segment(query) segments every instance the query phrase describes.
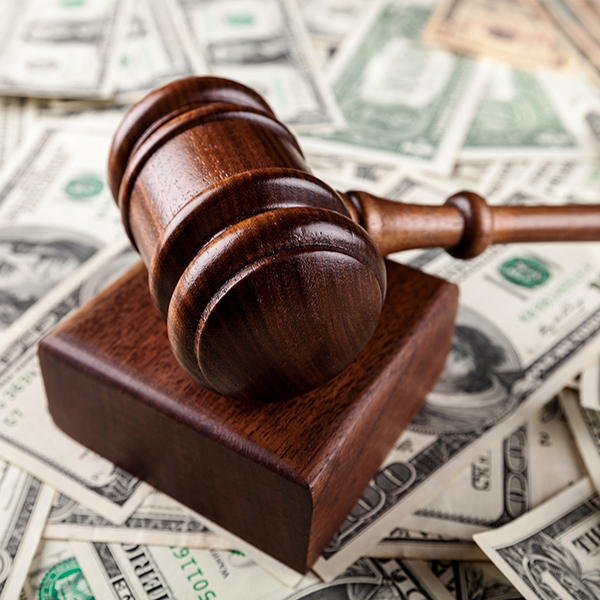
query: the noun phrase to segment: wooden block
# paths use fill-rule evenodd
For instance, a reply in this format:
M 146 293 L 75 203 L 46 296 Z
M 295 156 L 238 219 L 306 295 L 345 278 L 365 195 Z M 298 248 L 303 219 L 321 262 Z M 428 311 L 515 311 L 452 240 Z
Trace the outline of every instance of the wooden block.
M 327 385 L 290 401 L 265 403 L 230 399 L 198 386 L 184 373 L 172 355 L 164 323 L 150 300 L 146 269 L 140 264 L 55 330 L 40 344 L 39 355 L 51 414 L 59 427 L 78 441 L 294 569 L 303 573 L 311 567 L 357 501 L 405 426 L 410 422 L 442 371 L 453 333 L 458 291 L 453 284 L 388 261 L 388 291 L 381 318 L 373 339 L 355 362 Z

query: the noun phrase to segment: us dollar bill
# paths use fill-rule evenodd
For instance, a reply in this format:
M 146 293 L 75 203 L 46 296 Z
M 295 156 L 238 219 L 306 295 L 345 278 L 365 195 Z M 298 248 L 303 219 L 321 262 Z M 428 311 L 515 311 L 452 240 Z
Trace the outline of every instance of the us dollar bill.
M 45 540 L 40 545 L 34 557 L 22 591 L 19 600 L 34 600 L 56 598 L 93 600 L 94 596 L 85 578 L 69 544 L 62 541 L 49 541 Z
M 528 600 L 548 600 L 558 598 L 563 600 L 600 597 L 600 585 L 598 581 L 598 533 L 600 526 L 600 498 L 586 477 L 577 484 L 523 517 L 501 528 L 475 536 L 476 542 L 518 591 Z
M 543 0 L 544 5 L 553 19 L 555 26 L 570 40 L 572 50 L 576 55 L 580 65 L 597 84 L 600 79 L 600 42 L 598 38 L 598 32 L 600 28 L 600 18 L 598 13 L 589 2 L 578 0 Z
M 547 159 L 533 162 L 523 178 L 523 185 L 536 190 L 541 194 L 557 196 L 569 203 L 595 203 L 598 199 L 598 181 L 600 177 L 600 169 L 594 157 L 574 159 Z M 559 90 L 563 108 L 578 122 L 587 128 L 597 143 L 599 127 L 594 114 L 600 110 L 600 93 L 595 85 L 580 72 L 561 73 L 550 71 L 545 71 L 539 74 L 547 87 Z
M 0 455 L 4 457 L 46 481 L 65 495 L 115 525 L 124 525 L 151 490 L 149 486 L 73 440 L 56 427 L 48 411 L 37 353 L 37 343 L 69 314 L 78 309 L 139 259 L 124 237 L 102 250 L 65 281 L 50 292 L 14 327 L 7 332 L 0 349 L 0 398 L 6 401 L 0 407 Z M 273 572 L 282 580 L 294 586 L 301 578 L 300 574 L 206 519 L 196 516 L 199 522 L 221 537 L 229 540 L 228 546 L 238 548 L 245 552 L 264 568 Z M 104 529 L 103 535 L 132 535 L 126 524 L 120 531 Z
M 495 68 L 482 101 L 472 122 L 460 153 L 460 160 L 476 159 L 481 160 L 499 158 L 518 159 L 533 159 L 543 157 L 570 158 L 582 158 L 594 155 L 585 125 L 573 115 L 571 110 L 561 102 L 560 93 L 546 82 L 546 77 L 536 72 L 518 70 L 500 62 Z
M 213 550 L 195 550 L 184 547 L 157 547 L 134 545 L 112 545 L 76 543 L 71 546 L 97 598 L 119 598 L 126 593 L 133 599 L 155 599 L 230 598 L 242 597 L 251 600 L 293 600 L 338 597 L 408 597 L 426 600 L 447 600 L 451 598 L 441 584 L 431 574 L 424 563 L 387 559 L 361 558 L 334 582 L 324 583 L 311 574 L 307 575 L 296 589 L 292 590 L 260 569 L 242 554 L 235 552 L 221 552 Z
M 90 98 L 109 97 L 114 94 L 116 87 L 116 72 L 132 4 L 129 0 L 121 1 L 116 0 L 48 3 L 43 0 L 4 0 L 3 5 L 3 17 L 0 30 L 0 93 L 7 95 L 35 96 L 61 98 L 82 97 Z
M 522 596 L 497 568 L 494 564 L 487 561 L 458 560 L 446 561 L 434 560 L 428 563 L 433 574 L 441 581 L 456 600 L 521 600 Z
M 452 176 L 452 180 L 456 179 L 462 188 L 474 191 L 485 197 L 488 203 L 492 204 L 505 195 L 507 190 L 518 187 L 528 167 L 528 161 L 516 160 L 501 160 L 477 161 L 460 161 L 456 163 Z
M 0 354 L 0 456 L 14 463 L 112 522 L 122 523 L 131 515 L 149 491 L 149 486 L 77 443 L 56 427 L 49 414 L 37 354 L 37 343 L 65 317 L 80 307 L 137 260 L 137 256 L 124 240 L 116 245 L 109 246 L 46 296 L 7 339 L 3 339 Z
M 333 187 L 342 191 L 355 188 L 360 189 L 366 188 L 372 192 L 379 190 L 387 190 L 394 186 L 401 172 L 400 167 L 396 164 L 384 161 L 351 158 L 337 155 L 322 147 L 317 139 L 307 138 L 302 142 L 302 148 L 307 162 L 313 173 Z
M 477 458 L 446 490 L 404 522 L 404 526 L 410 529 L 471 540 L 473 534 L 500 526 L 517 518 L 583 477 L 586 473 L 560 407 L 557 397 L 498 444 Z
M 96 598 L 119 599 L 125 596 L 137 600 L 171 600 L 229 598 L 243 597 L 249 600 L 285 599 L 291 594 L 289 587 L 263 570 L 240 552 L 191 549 L 184 546 L 148 546 L 136 544 L 113 544 L 72 542 L 71 547 Z M 304 585 L 316 582 L 317 578 L 309 574 Z
M 4 461 L 0 462 L 0 600 L 12 600 L 17 597 L 24 584 L 30 565 L 40 541 L 46 518 L 52 502 L 53 490 L 31 475 Z
M 137 0 L 128 28 L 123 52 L 119 62 L 117 92 L 118 102 L 135 101 L 150 91 L 176 79 L 198 74 L 206 74 L 209 67 L 198 64 L 199 58 L 193 61 L 178 34 L 173 16 L 173 8 L 169 0 Z
M 454 166 L 450 176 L 442 176 L 431 173 L 422 172 L 417 177 L 451 193 L 461 190 L 475 191 L 481 195 L 491 204 L 501 201 L 506 192 L 519 186 L 524 176 L 530 171 L 529 161 L 496 159 L 484 161 L 458 161 Z M 394 183 L 383 189 L 383 196 L 395 198 L 396 191 Z M 441 197 L 437 199 L 437 204 L 441 204 L 446 199 Z M 415 199 L 415 203 L 421 203 L 419 199 Z
M 600 365 L 597 359 L 593 364 L 585 369 L 580 376 L 580 388 L 579 401 L 582 407 L 589 410 L 600 411 Z
M 440 50 L 423 43 L 419 38 L 434 5 L 433 0 L 411 0 L 405 3 L 388 0 L 373 3 L 357 28 L 347 35 L 348 43 L 343 45 L 331 65 L 330 80 L 349 127 L 344 130 L 320 137 L 333 152 L 357 157 L 372 156 L 384 160 L 392 160 L 448 175 L 452 169 L 478 105 L 486 83 L 489 65 L 484 61 L 477 61 Z
M 125 100 L 96 101 L 80 100 L 63 100 L 45 99 L 36 101 L 36 119 L 41 126 L 61 129 L 92 128 L 98 130 L 102 129 L 113 132 L 117 129 L 126 113 L 131 108 L 131 104 L 125 97 Z
M 319 73 L 318 66 L 296 4 L 291 0 L 249 0 L 241 3 L 235 0 L 174 0 L 180 33 L 191 53 L 201 61 L 197 68 L 201 69 L 205 63 L 212 74 L 236 80 L 253 88 L 266 98 L 279 119 L 296 129 L 337 128 L 344 125 L 344 121 L 331 90 Z
M 148 545 L 177 545 L 192 548 L 229 549 L 233 548 L 231 542 L 211 532 L 193 512 L 157 490 L 153 490 L 131 516 L 121 525 L 115 524 L 62 494 L 56 494 L 43 534 L 45 539 L 56 539 L 80 541 L 112 543 L 132 543 Z
M 539 67 L 560 68 L 573 67 L 574 61 L 570 47 L 556 28 L 538 0 L 522 0 L 518 2 L 507 0 L 496 0 L 492 2 L 481 2 L 477 0 L 444 0 L 439 2 L 425 30 L 425 38 L 455 51 L 484 56 L 490 56 L 510 63 L 520 68 L 534 68 Z
M 570 427 L 591 481 L 596 488 L 600 490 L 600 411 L 583 407 L 579 400 L 579 392 L 570 389 L 562 392 L 559 397 Z
M 5 329 L 15 322 L 50 290 L 68 275 L 85 262 L 107 243 L 123 235 L 120 216 L 107 184 L 105 168 L 112 131 L 105 129 L 71 129 L 58 126 L 43 129 L 29 139 L 5 168 L 0 176 L 0 329 Z
M 493 248 L 471 261 L 460 262 L 437 250 L 424 252 L 410 262 L 428 272 L 459 284 L 462 298 L 455 334 L 445 368 L 436 387 L 371 482 L 368 488 L 316 564 L 315 569 L 324 578 L 332 577 L 358 556 L 365 553 L 395 527 L 402 527 L 405 519 L 421 508 L 486 449 L 506 436 L 559 392 L 600 349 L 600 294 L 596 284 L 600 275 L 598 253 L 588 245 L 567 244 L 542 246 L 518 244 Z M 508 203 L 522 202 L 529 198 L 524 194 L 516 194 Z
M 537 191 L 541 195 L 558 197 L 569 204 L 592 204 L 598 201 L 598 183 L 600 179 L 600 167 L 594 159 L 584 159 L 582 160 L 545 160 L 532 162 L 522 179 L 523 185 Z
M 475 562 L 469 561 L 467 562 L 454 562 L 456 600 L 478 600 L 482 598 L 489 600 L 521 600 L 522 596 L 517 590 L 491 562 Z
M 325 49 L 329 55 L 333 54 L 369 3 L 365 0 L 299 0 L 299 5 L 304 22 L 314 44 Z
M 424 561 L 414 561 L 395 559 L 380 559 L 368 557 L 364 557 L 355 562 L 345 573 L 330 583 L 320 583 L 291 596 L 286 600 L 317 600 L 323 598 L 410 598 L 426 600 L 453 600 L 451 596 L 437 578 L 433 576 Z
M 484 560 L 485 556 L 476 544 L 472 541 L 449 537 L 441 535 L 409 530 L 402 528 L 395 528 L 375 546 L 367 552 L 370 557 L 391 558 L 402 558 L 420 560 L 438 560 L 442 561 L 459 560 Z
M 15 152 L 25 137 L 26 133 L 30 129 L 35 118 L 35 110 L 34 103 L 25 98 L 7 97 L 0 97 L 0 167 L 2 167 Z

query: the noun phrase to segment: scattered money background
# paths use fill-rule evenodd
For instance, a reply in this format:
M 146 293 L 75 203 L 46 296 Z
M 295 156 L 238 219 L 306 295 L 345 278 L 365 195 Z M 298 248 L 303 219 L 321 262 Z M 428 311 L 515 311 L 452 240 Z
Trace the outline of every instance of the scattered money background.
M 387 598 L 480 600 L 600 598 L 600 248 L 599 244 L 519 245 L 493 248 L 463 264 L 438 251 L 410 251 L 392 257 L 459 284 L 461 303 L 453 346 L 442 378 L 309 575 L 300 576 L 69 439 L 55 427 L 47 411 L 35 346 L 43 335 L 138 260 L 126 241 L 106 180 L 106 160 L 112 133 L 129 106 L 153 88 L 186 75 L 214 74 L 239 80 L 264 95 L 277 114 L 299 137 L 314 173 L 341 190 L 356 188 L 404 201 L 438 204 L 458 189 L 474 189 L 496 204 L 600 203 L 600 1 L 594 0 L 58 0 L 1 0 L 0 29 L 0 598 L 264 599 Z

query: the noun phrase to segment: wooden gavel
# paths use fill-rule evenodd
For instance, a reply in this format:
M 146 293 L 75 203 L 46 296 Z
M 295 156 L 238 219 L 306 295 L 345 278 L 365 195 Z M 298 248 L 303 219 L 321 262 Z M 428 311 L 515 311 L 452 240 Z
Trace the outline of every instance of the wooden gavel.
M 170 345 L 183 368 L 196 382 L 227 396 L 267 400 L 291 398 L 321 385 L 350 365 L 374 333 L 386 292 L 386 273 L 382 255 L 412 248 L 442 247 L 457 258 L 472 258 L 494 243 L 542 241 L 597 240 L 600 235 L 600 206 L 490 207 L 477 193 L 456 193 L 438 207 L 410 205 L 379 198 L 363 192 L 338 193 L 311 174 L 296 140 L 259 95 L 239 83 L 212 77 L 190 77 L 156 90 L 132 107 L 115 133 L 109 159 L 109 181 L 128 235 L 148 268 L 150 290 L 155 304 L 167 320 Z

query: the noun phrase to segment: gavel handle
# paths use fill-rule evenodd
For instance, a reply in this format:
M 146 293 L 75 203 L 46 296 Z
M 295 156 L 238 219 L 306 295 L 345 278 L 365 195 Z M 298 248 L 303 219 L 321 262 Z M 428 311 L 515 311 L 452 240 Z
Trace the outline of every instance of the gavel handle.
M 383 255 L 409 249 L 435 247 L 443 247 L 453 256 L 459 258 L 472 258 L 483 252 L 490 244 L 521 242 L 580 241 L 600 241 L 600 205 L 524 206 L 489 206 L 481 196 L 472 192 L 460 192 L 448 198 L 444 205 L 434 206 L 406 204 L 381 198 L 361 191 L 350 191 L 341 195 L 357 222 L 364 227 L 374 240 Z

